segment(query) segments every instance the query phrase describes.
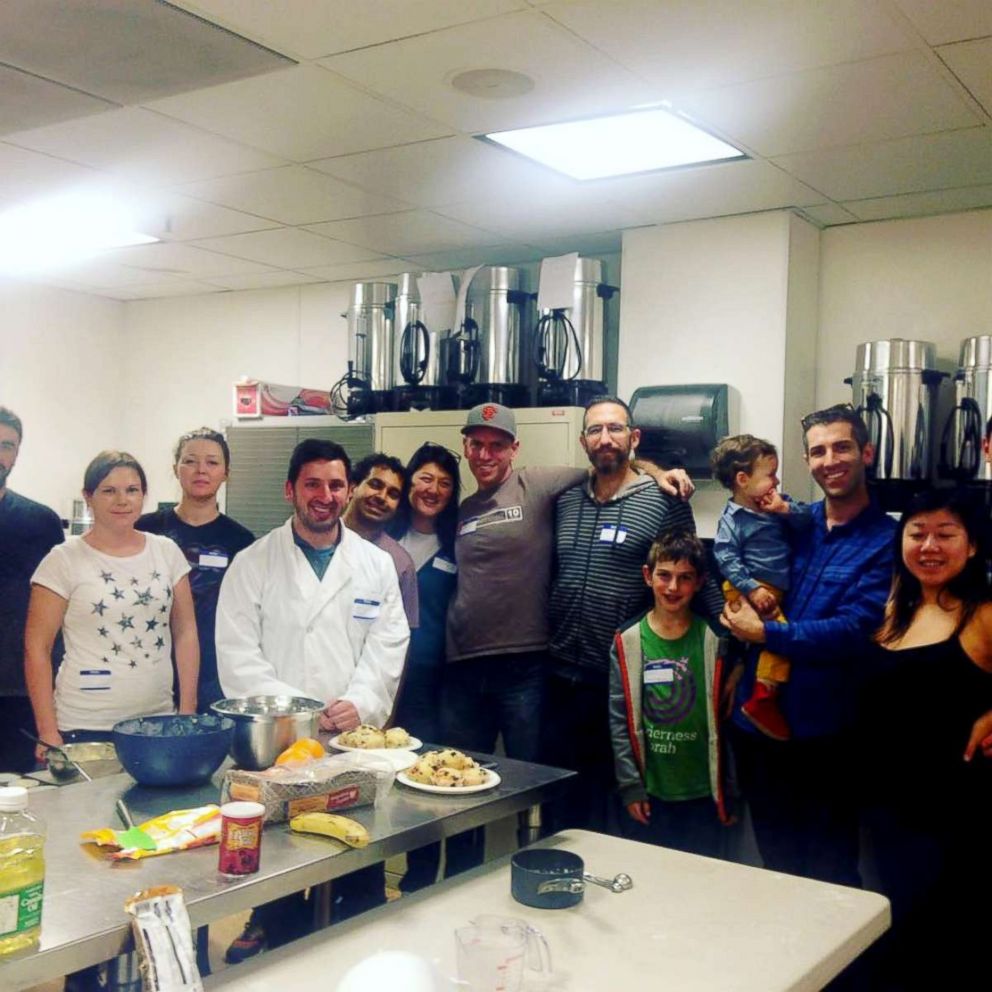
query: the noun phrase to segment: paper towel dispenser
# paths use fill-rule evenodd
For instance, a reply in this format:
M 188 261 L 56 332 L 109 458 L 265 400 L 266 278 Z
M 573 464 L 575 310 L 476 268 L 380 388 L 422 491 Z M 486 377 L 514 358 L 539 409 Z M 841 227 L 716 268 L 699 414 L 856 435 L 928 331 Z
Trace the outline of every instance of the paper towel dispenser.
M 710 477 L 709 455 L 713 447 L 729 433 L 728 416 L 728 384 L 691 384 L 683 385 L 640 387 L 632 394 L 630 405 L 634 424 L 642 430 L 638 454 L 667 468 L 682 467 L 694 476 Z

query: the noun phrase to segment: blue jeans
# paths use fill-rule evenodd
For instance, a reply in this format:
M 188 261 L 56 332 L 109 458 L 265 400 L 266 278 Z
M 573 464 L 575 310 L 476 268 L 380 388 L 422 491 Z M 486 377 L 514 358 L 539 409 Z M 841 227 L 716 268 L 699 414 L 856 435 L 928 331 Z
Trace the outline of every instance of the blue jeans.
M 441 725 L 444 744 L 466 750 L 492 753 L 501 732 L 507 757 L 530 762 L 539 762 L 547 664 L 547 654 L 542 651 L 515 654 L 486 656 L 450 663 L 445 668 L 441 699 Z M 484 828 L 477 828 L 449 838 L 446 847 L 446 878 L 483 863 L 484 858 Z
M 511 758 L 533 762 L 540 761 L 540 734 L 543 711 L 547 662 L 547 654 L 542 651 L 488 656 L 449 663 L 445 668 L 441 697 L 441 725 L 444 744 L 456 748 L 493 753 L 498 735 L 502 733 L 506 755 Z

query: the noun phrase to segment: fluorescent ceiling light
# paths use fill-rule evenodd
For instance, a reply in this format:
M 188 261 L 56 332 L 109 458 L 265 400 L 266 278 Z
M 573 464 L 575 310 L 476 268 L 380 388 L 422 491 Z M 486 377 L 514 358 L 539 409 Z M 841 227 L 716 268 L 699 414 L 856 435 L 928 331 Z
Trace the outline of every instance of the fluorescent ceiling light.
M 743 152 L 700 129 L 681 116 L 659 107 L 592 119 L 490 133 L 484 136 L 486 140 L 500 144 L 540 163 L 579 180 L 588 180 L 731 159 L 748 158 Z
M 91 193 L 70 193 L 21 205 L 0 213 L 0 270 L 14 274 L 30 273 L 60 268 L 78 262 L 112 248 L 156 242 L 158 238 L 140 233 L 134 227 L 132 214 L 128 206 L 109 194 Z

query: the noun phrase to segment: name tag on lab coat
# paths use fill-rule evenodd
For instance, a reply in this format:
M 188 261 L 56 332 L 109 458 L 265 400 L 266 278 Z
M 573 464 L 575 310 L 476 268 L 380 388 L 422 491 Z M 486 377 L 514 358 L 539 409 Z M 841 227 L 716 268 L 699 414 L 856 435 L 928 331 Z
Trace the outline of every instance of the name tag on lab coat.
M 202 568 L 226 568 L 229 563 L 229 558 L 225 555 L 218 554 L 200 553 L 198 560 L 198 566 Z
M 674 682 L 675 673 L 673 668 L 664 663 L 653 663 L 645 666 L 643 674 L 643 681 L 645 685 L 664 684 L 670 684 Z
M 380 610 L 380 601 L 360 598 L 355 598 L 353 606 L 353 618 L 361 620 L 374 620 L 379 616 Z
M 433 561 L 433 567 L 448 574 L 457 574 L 457 565 L 456 563 L 446 559 L 437 557 Z

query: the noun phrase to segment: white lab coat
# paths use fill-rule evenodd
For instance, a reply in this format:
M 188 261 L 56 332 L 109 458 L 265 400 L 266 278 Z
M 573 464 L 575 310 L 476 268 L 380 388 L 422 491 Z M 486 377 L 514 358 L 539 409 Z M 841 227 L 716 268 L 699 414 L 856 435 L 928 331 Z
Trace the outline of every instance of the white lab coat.
M 321 581 L 293 539 L 292 519 L 238 554 L 228 569 L 221 587 L 216 616 L 216 645 L 219 676 L 226 698 L 284 694 L 311 697 L 325 702 L 342 698 L 354 704 L 362 721 L 381 727 L 390 715 L 403 667 L 410 634 L 402 603 L 395 568 L 389 555 L 341 525 L 341 540 Z

